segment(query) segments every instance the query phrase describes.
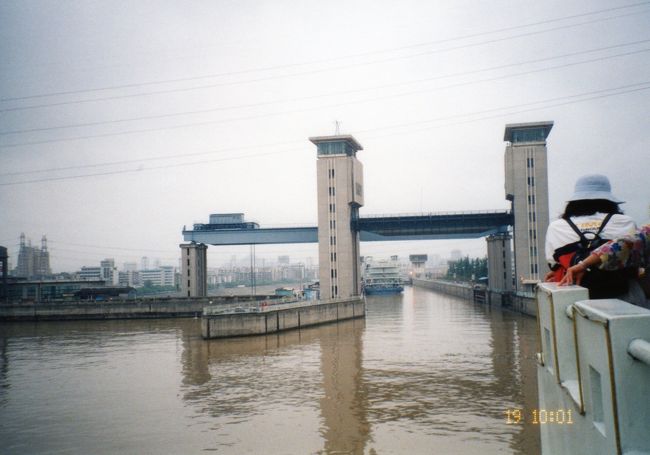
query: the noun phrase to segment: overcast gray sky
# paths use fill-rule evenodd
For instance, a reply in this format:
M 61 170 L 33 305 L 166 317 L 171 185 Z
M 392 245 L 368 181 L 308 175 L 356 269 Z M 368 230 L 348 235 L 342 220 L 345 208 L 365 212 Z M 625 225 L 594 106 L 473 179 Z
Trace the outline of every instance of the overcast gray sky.
M 15 266 L 19 233 L 23 232 L 35 242 L 47 233 L 54 271 L 71 271 L 113 256 L 119 264 L 145 255 L 175 265 L 183 226 L 206 221 L 210 212 L 240 212 L 264 225 L 316 224 L 315 149 L 308 136 L 333 134 L 336 119 L 365 146 L 358 156 L 365 166 L 366 202 L 361 214 L 507 209 L 503 185 L 503 130 L 506 123 L 552 120 L 556 123 L 548 141 L 551 214 L 559 215 L 578 175 L 597 172 L 609 175 L 615 194 L 627 201 L 623 209 L 640 223 L 648 220 L 650 136 L 650 2 L 618 1 L 464 1 L 460 0 L 332 1 L 53 1 L 6 0 L 0 3 L 0 242 L 8 246 Z M 472 256 L 485 255 L 485 241 L 460 241 L 363 243 L 361 253 L 376 256 L 413 253 L 446 254 L 455 247 Z M 289 253 L 295 261 L 316 255 L 317 245 L 258 246 L 259 258 Z M 208 259 L 214 264 L 248 252 L 247 248 L 211 247 Z

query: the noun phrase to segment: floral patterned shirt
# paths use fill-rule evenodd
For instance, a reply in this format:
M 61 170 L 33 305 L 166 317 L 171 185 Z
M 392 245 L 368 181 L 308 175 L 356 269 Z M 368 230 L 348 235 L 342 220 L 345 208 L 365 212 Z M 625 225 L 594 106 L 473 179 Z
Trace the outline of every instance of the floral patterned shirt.
M 600 268 L 606 270 L 616 270 L 631 267 L 650 267 L 650 224 L 646 224 L 640 228 L 635 235 L 619 238 L 601 246 L 591 253 L 599 256 L 601 263 Z

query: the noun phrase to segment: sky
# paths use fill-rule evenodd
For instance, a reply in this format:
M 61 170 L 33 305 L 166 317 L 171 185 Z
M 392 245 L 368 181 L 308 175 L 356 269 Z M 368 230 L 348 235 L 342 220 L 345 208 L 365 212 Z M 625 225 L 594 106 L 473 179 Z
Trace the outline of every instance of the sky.
M 503 136 L 505 124 L 554 120 L 548 143 L 550 215 L 558 216 L 579 175 L 601 172 L 610 178 L 614 194 L 626 201 L 622 209 L 639 223 L 648 222 L 650 202 L 648 178 L 650 151 L 650 2 L 618 1 L 468 1 L 460 0 L 342 1 L 290 0 L 185 1 L 0 1 L 0 245 L 7 245 L 14 266 L 21 231 L 36 244 L 47 234 L 53 272 L 73 271 L 112 256 L 118 265 L 145 257 L 176 266 L 184 225 L 207 221 L 210 213 L 240 212 L 263 226 L 316 225 L 316 150 L 307 137 L 334 134 L 337 121 L 343 134 L 352 134 L 365 148 L 357 155 L 364 165 L 365 203 L 360 215 L 508 209 L 504 194 Z M 375 257 L 423 253 L 447 256 L 453 248 L 471 256 L 485 256 L 485 240 L 362 243 L 361 253 Z M 256 258 L 272 261 L 283 253 L 300 262 L 318 253 L 316 245 L 258 245 Z M 233 254 L 245 263 L 249 247 L 210 247 L 209 266 L 231 261 Z

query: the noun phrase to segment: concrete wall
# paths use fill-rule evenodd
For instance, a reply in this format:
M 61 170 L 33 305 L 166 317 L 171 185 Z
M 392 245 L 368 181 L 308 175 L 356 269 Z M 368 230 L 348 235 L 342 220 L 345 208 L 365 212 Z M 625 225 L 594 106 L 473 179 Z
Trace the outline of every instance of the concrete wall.
M 534 296 L 530 295 L 517 294 L 507 295 L 508 302 L 504 306 L 509 308 L 515 311 L 535 317 L 537 313 L 537 306 Z
M 167 299 L 146 299 L 130 301 L 92 302 L 85 301 L 77 302 L 65 302 L 29 304 L 12 304 L 0 305 L 0 321 L 70 320 L 95 319 L 127 319 L 177 317 L 191 317 L 202 314 L 203 308 L 211 303 L 228 304 L 238 305 L 238 302 L 251 300 L 250 296 L 232 296 L 189 299 L 174 298 Z M 257 299 L 265 299 L 269 296 L 257 296 Z
M 473 297 L 473 290 L 471 286 L 467 284 L 453 283 L 440 280 L 431 280 L 415 279 L 414 277 L 412 285 L 422 287 L 446 294 L 471 300 Z
M 353 298 L 334 302 L 323 303 L 276 310 L 271 309 L 263 312 L 207 315 L 202 317 L 202 334 L 205 339 L 268 334 L 287 330 L 360 317 L 365 317 L 365 300 L 358 298 Z
M 485 302 L 492 305 L 496 305 L 531 316 L 536 316 L 536 304 L 534 296 L 530 295 L 507 293 L 487 290 Z M 470 300 L 474 300 L 474 289 L 468 284 L 447 282 L 442 280 L 427 280 L 414 278 L 412 281 L 414 286 L 422 287 L 446 294 Z

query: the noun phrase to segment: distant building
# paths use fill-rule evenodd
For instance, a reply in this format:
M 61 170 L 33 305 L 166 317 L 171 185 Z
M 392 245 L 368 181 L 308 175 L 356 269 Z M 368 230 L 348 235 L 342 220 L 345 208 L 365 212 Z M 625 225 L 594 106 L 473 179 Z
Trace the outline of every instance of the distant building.
M 8 284 L 8 297 L 10 301 L 29 301 L 38 302 L 65 299 L 75 299 L 78 295 L 78 291 L 85 288 L 99 288 L 104 286 L 103 280 L 22 280 L 18 278 L 14 278 Z
M 451 259 L 452 261 L 456 261 L 462 258 L 462 253 L 460 250 L 456 249 L 455 249 L 450 252 Z
M 102 267 L 93 267 L 83 266 L 79 272 L 78 271 L 78 276 L 80 280 L 104 281 L 102 277 Z
M 30 279 L 47 277 L 51 275 L 50 260 L 49 253 L 47 247 L 47 240 L 45 236 L 42 237 L 41 245 L 40 249 L 31 246 L 31 239 L 26 244 L 24 232 L 20 235 L 20 247 L 18 257 L 18 262 L 13 274 L 14 276 L 27 278 Z
M 118 273 L 118 282 L 119 286 L 123 286 L 138 287 L 142 286 L 140 278 L 140 273 L 135 270 L 129 270 L 127 271 L 123 271 Z
M 126 262 L 124 263 L 123 264 L 123 271 L 126 272 L 131 272 L 139 270 L 136 262 Z
M 280 255 L 282 256 L 278 256 L 278 264 L 288 265 L 290 262 L 290 257 L 287 255 Z
M 117 285 L 119 281 L 119 277 L 115 263 L 114 259 L 108 258 L 100 262 L 101 274 L 101 278 L 109 285 Z
M 156 269 L 139 271 L 139 277 L 141 285 L 164 286 L 175 286 L 174 273 L 174 266 L 162 266 Z

